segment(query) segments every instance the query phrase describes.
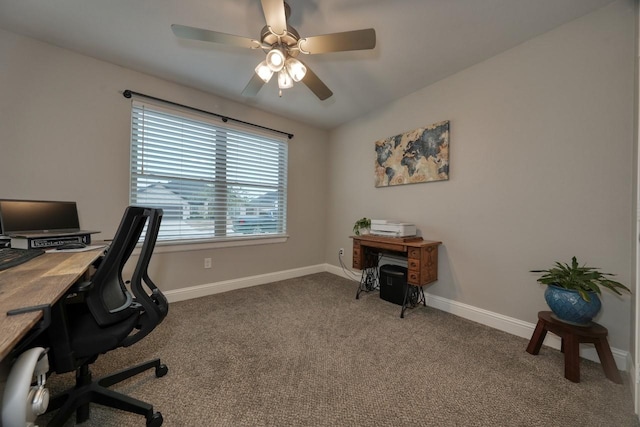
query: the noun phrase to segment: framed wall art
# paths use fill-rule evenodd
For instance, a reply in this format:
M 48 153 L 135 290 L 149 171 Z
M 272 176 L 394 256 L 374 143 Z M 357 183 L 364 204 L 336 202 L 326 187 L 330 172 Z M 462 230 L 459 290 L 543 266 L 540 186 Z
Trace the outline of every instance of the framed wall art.
M 445 180 L 449 180 L 449 140 L 450 126 L 449 121 L 442 121 L 429 126 L 420 128 L 391 137 L 379 140 L 375 142 L 376 157 L 375 162 L 375 187 L 382 187 Z

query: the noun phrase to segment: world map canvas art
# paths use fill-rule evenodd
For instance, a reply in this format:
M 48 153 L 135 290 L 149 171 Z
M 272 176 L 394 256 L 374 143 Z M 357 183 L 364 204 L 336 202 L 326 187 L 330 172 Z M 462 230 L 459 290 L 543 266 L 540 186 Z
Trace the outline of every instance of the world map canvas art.
M 376 155 L 375 166 L 375 186 L 380 187 L 445 180 L 449 180 L 449 121 L 442 121 L 426 127 L 420 128 L 398 135 L 376 141 L 375 146 Z

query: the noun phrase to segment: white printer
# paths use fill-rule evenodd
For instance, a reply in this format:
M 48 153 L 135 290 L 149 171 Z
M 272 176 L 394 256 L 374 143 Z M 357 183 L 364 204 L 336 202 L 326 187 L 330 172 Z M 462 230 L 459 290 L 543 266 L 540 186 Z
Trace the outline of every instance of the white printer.
M 416 235 L 416 228 L 415 224 L 406 223 L 390 220 L 380 220 L 372 219 L 371 222 L 370 234 L 375 235 L 393 237 L 404 237 Z

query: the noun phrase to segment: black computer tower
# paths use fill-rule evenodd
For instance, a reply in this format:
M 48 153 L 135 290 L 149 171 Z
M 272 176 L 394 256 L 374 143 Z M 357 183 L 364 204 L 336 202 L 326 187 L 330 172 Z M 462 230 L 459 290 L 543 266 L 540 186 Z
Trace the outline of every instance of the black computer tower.
M 380 272 L 380 298 L 398 305 L 403 305 L 403 303 L 407 285 L 407 269 L 408 268 L 396 265 L 386 264 L 379 268 Z

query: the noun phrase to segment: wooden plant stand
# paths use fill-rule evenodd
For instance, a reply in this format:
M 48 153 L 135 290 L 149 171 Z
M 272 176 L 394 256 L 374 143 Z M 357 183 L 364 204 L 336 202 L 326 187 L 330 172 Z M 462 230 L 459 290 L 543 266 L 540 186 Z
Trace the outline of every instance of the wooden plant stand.
M 590 343 L 594 344 L 606 376 L 609 380 L 622 385 L 622 381 L 607 340 L 608 330 L 604 327 L 594 322 L 588 326 L 576 326 L 562 322 L 553 318 L 550 311 L 539 311 L 538 316 L 538 322 L 526 351 L 534 356 L 538 354 L 548 331 L 558 335 L 562 340 L 561 350 L 564 354 L 565 378 L 576 383 L 580 382 L 579 343 Z

